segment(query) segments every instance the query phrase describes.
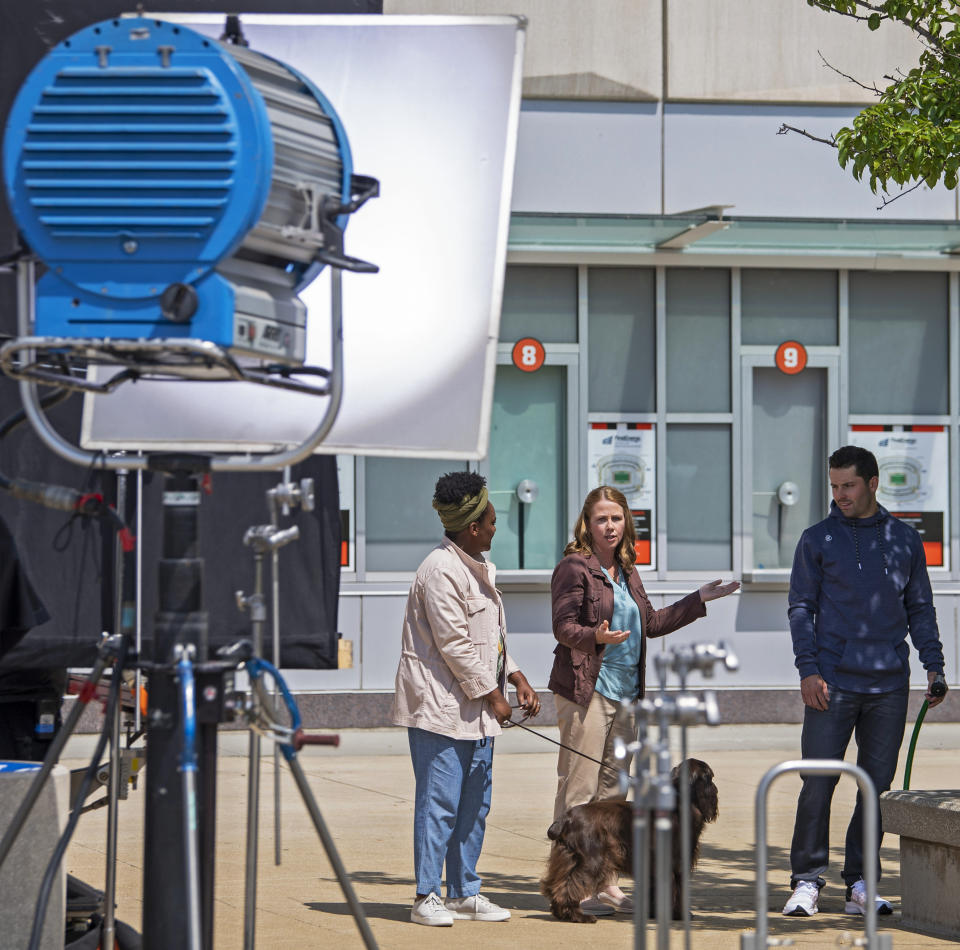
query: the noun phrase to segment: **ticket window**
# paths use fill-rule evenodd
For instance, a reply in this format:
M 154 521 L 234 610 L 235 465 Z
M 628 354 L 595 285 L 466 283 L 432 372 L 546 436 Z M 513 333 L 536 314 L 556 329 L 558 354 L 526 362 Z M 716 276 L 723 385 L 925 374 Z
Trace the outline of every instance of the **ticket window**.
M 742 357 L 744 512 L 747 521 L 744 539 L 744 573 L 754 579 L 780 579 L 791 569 L 795 548 L 803 529 L 827 516 L 829 501 L 825 462 L 833 446 L 838 445 L 837 378 L 838 357 L 834 355 L 809 356 L 801 372 L 784 372 L 775 365 L 775 353 Z
M 827 456 L 839 445 L 840 283 L 836 270 L 744 269 L 740 274 L 741 314 L 741 476 L 743 570 L 748 579 L 786 580 L 800 535 L 805 528 L 826 516 L 828 508 Z
M 568 472 L 575 471 L 575 434 L 569 429 L 575 414 L 569 401 L 576 396 L 572 378 L 577 365 L 574 357 L 546 363 L 533 372 L 525 371 L 505 360 L 498 366 L 491 419 L 490 454 L 480 467 L 488 477 L 488 489 L 497 513 L 497 529 L 490 555 L 500 570 L 553 570 L 569 537 L 570 505 Z

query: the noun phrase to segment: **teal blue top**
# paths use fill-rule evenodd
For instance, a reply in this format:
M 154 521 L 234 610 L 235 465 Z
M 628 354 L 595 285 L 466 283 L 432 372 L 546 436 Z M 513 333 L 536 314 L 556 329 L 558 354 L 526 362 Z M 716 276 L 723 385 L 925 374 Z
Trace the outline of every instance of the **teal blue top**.
M 618 567 L 617 580 L 613 583 L 614 597 L 614 606 L 612 618 L 609 625 L 611 630 L 630 630 L 630 636 L 622 644 L 609 644 L 605 646 L 600 672 L 596 684 L 596 691 L 611 701 L 634 700 L 639 691 L 639 676 L 638 665 L 640 660 L 643 632 L 639 608 L 631 595 L 621 572 Z

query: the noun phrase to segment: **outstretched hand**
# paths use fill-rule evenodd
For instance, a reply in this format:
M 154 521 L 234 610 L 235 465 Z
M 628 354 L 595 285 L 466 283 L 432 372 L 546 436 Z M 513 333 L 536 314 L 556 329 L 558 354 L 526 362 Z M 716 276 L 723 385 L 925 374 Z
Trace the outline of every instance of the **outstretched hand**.
M 732 581 L 724 585 L 721 580 L 719 579 L 705 584 L 699 588 L 700 599 L 703 603 L 726 596 L 734 592 L 740 588 L 740 583 L 737 581 Z

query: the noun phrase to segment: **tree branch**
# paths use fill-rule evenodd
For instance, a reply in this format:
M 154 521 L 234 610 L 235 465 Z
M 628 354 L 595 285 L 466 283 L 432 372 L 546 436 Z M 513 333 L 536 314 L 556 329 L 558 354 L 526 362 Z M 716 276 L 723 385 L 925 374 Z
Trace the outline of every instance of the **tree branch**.
M 819 49 L 818 54 L 823 64 L 828 68 L 855 85 L 867 91 L 870 91 L 879 97 L 883 94 L 882 90 L 878 89 L 876 85 L 868 85 L 843 72 L 827 61 Z
M 908 188 L 901 190 L 898 194 L 891 198 L 881 196 L 882 204 L 875 209 L 881 211 L 890 204 L 920 187 L 925 182 L 919 181 Z
M 783 135 L 789 132 L 794 132 L 802 135 L 814 141 L 834 147 L 839 148 L 833 135 L 828 139 L 820 137 L 801 129 L 782 123 L 776 134 Z

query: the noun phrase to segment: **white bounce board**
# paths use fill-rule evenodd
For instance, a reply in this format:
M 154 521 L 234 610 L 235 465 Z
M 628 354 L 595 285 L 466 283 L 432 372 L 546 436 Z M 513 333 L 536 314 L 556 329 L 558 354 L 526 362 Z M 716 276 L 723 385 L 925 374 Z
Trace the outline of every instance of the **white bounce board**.
M 319 452 L 394 456 L 478 459 L 487 451 L 520 100 L 524 21 L 515 17 L 311 16 L 242 15 L 242 27 L 251 49 L 277 58 L 310 77 L 337 110 L 349 140 L 355 172 L 379 179 L 382 193 L 350 217 L 344 240 L 345 253 L 380 265 L 376 275 L 343 274 L 344 397 L 338 419 Z M 314 430 L 325 409 L 327 398 L 296 394 L 257 384 L 139 381 L 108 395 L 86 396 L 81 444 L 91 450 L 257 451 L 298 444 Z M 301 296 L 308 305 L 308 365 L 330 367 L 330 283 L 327 269 Z M 224 31 L 223 15 L 151 13 L 147 16 L 178 22 L 216 38 Z

